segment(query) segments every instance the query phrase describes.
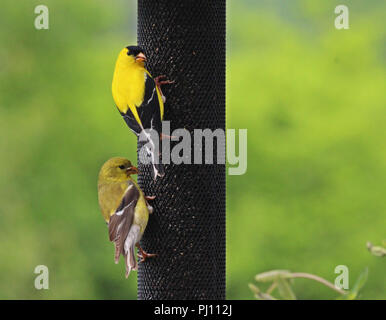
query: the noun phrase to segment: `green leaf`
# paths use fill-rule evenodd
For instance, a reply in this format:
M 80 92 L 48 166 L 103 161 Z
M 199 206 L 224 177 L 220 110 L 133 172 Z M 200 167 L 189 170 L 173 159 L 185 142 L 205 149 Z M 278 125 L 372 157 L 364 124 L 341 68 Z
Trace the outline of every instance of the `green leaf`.
M 366 267 L 362 272 L 355 283 L 355 284 L 352 290 L 350 290 L 347 294 L 342 297 L 342 299 L 347 300 L 355 300 L 358 296 L 361 289 L 362 289 L 366 282 L 368 277 L 368 268 Z
M 286 300 L 296 300 L 296 297 L 287 279 L 284 279 L 280 277 L 277 279 L 279 294 L 280 292 L 281 297 Z

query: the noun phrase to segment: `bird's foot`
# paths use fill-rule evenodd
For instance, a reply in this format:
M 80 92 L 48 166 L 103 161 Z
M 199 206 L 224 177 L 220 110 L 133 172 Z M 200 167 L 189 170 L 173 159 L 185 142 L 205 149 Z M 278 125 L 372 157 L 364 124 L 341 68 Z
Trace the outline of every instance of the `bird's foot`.
M 158 88 L 159 88 L 159 90 L 162 85 L 171 84 L 175 83 L 175 81 L 169 80 L 161 80 L 166 78 L 166 75 L 161 75 L 154 78 L 154 80 Z
M 161 133 L 160 136 L 160 140 L 169 139 L 169 140 L 172 139 L 175 141 L 179 140 L 180 137 L 178 136 L 172 136 Z
M 150 258 L 158 256 L 156 255 L 158 254 L 154 254 L 148 253 L 142 249 L 140 245 L 138 244 L 136 245 L 139 250 L 138 257 L 140 258 L 140 262 L 142 263 L 146 261 L 147 258 Z
M 157 76 L 154 80 L 157 87 L 162 97 L 162 99 L 164 103 L 166 102 L 166 98 L 163 93 L 161 87 L 163 85 L 167 84 L 171 84 L 175 83 L 175 81 L 167 80 L 162 80 L 160 79 L 164 79 L 167 77 L 164 75 L 159 75 L 161 76 Z
M 151 201 L 155 199 L 157 197 L 155 196 L 145 196 L 146 203 L 149 213 L 152 214 L 154 210 L 152 206 L 150 205 L 148 201 Z

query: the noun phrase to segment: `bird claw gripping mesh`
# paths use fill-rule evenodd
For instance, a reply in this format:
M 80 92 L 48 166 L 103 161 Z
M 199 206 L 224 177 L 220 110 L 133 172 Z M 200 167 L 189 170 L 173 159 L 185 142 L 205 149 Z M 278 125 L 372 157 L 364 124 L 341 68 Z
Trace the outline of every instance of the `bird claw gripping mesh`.
M 154 181 L 151 176 L 151 166 L 139 164 L 140 174 L 137 181 L 146 194 L 157 195 L 152 204 L 155 213 L 150 218 L 141 245 L 146 251 L 155 252 L 159 255 L 139 265 L 138 278 L 138 299 L 225 299 L 225 165 L 221 164 L 206 165 L 170 164 L 165 166 L 166 175 Z M 138 0 L 138 44 L 143 47 L 148 58 L 148 68 L 152 75 L 165 75 L 176 83 L 162 88 L 167 99 L 164 120 L 171 121 L 171 131 L 178 128 L 199 129 L 225 129 L 225 0 L 156 0 Z

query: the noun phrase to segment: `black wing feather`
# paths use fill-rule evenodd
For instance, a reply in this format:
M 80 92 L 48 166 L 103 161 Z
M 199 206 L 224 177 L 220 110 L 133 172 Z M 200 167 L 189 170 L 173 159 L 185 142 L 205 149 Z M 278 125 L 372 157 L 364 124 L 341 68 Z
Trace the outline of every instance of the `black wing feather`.
M 156 86 L 154 79 L 150 76 L 146 75 L 145 89 L 143 101 L 141 105 L 137 107 L 137 111 L 140 119 L 142 123 L 143 129 L 155 129 L 160 135 L 162 128 L 162 121 L 161 117 L 160 108 Z M 124 119 L 131 130 L 138 135 L 141 133 L 142 129 L 135 119 L 135 118 L 129 107 L 126 114 L 121 113 Z

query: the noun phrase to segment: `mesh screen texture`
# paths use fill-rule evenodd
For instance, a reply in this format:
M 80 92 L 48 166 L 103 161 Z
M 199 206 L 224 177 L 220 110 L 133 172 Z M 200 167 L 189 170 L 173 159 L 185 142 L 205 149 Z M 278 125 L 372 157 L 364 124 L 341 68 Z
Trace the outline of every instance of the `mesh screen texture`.
M 138 299 L 190 299 L 194 300 L 209 299 L 225 299 L 225 164 L 179 164 L 165 165 L 166 176 L 153 181 L 150 166 L 139 164 L 138 182 L 146 195 L 157 195 L 153 202 L 154 212 L 150 217 L 141 245 L 147 252 L 158 253 L 157 257 L 140 264 L 138 272 Z M 225 56 L 226 0 L 138 0 L 138 44 L 143 47 L 148 59 L 147 67 L 153 76 L 166 75 L 170 80 L 174 80 L 175 84 L 164 86 L 163 91 L 166 98 L 164 120 L 170 121 L 171 131 L 178 128 L 185 128 L 193 134 L 193 129 L 225 129 Z

